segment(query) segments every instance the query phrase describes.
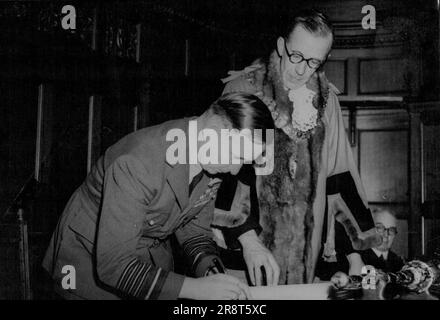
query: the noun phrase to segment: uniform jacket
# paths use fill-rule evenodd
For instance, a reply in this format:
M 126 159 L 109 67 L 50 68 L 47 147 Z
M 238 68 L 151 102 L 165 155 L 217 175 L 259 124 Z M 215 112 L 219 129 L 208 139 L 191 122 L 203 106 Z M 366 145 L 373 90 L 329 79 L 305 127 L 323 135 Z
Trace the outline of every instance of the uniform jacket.
M 371 265 L 376 268 L 388 273 L 395 273 L 401 270 L 404 265 L 403 259 L 397 255 L 397 254 L 390 250 L 388 252 L 387 260 L 379 258 L 376 254 L 372 249 L 369 249 L 361 252 L 361 257 L 365 265 Z
M 53 235 L 43 263 L 44 267 L 55 280 L 59 293 L 67 298 L 78 299 L 177 299 L 185 276 L 173 273 L 173 261 L 169 243 L 170 235 L 175 234 L 185 253 L 194 276 L 202 276 L 217 253 L 210 226 L 216 192 L 219 185 L 204 175 L 189 197 L 189 164 L 170 164 L 166 159 L 166 149 L 172 142 L 166 142 L 166 134 L 171 129 L 179 128 L 187 133 L 189 119 L 182 119 L 143 129 L 128 135 L 109 148 L 92 169 L 84 182 L 72 195 L 62 215 Z M 68 264 L 76 269 L 76 289 L 62 290 L 63 268 Z

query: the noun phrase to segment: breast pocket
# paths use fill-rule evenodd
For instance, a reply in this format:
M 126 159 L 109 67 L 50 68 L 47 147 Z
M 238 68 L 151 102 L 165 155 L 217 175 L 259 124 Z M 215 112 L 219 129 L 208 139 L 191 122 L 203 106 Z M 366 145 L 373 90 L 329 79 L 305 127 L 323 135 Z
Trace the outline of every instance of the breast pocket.
M 96 232 L 96 223 L 91 220 L 86 214 L 79 213 L 71 221 L 68 226 L 71 231 L 74 232 L 76 238 L 81 245 L 91 254 L 93 250 L 94 241 Z
M 167 232 L 167 228 L 168 222 L 170 215 L 170 213 L 162 211 L 157 211 L 155 212 L 147 212 L 144 219 L 142 227 L 142 232 L 143 236 L 148 237 L 152 237 L 163 238 Z

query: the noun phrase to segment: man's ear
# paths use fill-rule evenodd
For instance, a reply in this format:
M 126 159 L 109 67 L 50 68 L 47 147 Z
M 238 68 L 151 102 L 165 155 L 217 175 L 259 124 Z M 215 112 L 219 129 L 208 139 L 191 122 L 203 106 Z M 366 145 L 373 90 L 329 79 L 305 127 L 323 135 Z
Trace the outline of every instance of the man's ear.
M 277 41 L 277 53 L 280 58 L 282 57 L 284 49 L 284 43 L 285 39 L 283 37 L 279 37 Z

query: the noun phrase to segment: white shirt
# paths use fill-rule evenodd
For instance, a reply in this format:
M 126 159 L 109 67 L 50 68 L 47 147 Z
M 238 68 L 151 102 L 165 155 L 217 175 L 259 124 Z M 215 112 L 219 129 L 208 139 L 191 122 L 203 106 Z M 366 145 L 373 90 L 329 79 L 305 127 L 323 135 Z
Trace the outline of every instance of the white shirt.
M 378 257 L 383 256 L 384 259 L 387 260 L 389 251 L 388 250 L 384 252 L 382 251 L 377 250 L 376 248 L 372 248 L 372 249 L 377 256 Z

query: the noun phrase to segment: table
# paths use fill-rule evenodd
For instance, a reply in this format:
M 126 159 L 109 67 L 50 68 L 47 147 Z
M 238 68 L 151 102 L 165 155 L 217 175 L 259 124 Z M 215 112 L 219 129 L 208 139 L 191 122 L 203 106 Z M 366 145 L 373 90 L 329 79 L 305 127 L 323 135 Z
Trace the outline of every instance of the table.
M 332 282 L 318 282 L 320 283 L 291 285 L 267 286 L 263 286 L 249 287 L 254 300 L 329 300 L 329 294 L 332 287 Z M 384 287 L 379 285 L 376 290 L 370 289 L 362 289 L 362 293 L 357 300 L 384 300 L 383 296 L 381 293 Z M 439 300 L 439 299 L 428 293 L 415 294 L 417 293 L 409 293 L 399 298 L 402 300 Z

